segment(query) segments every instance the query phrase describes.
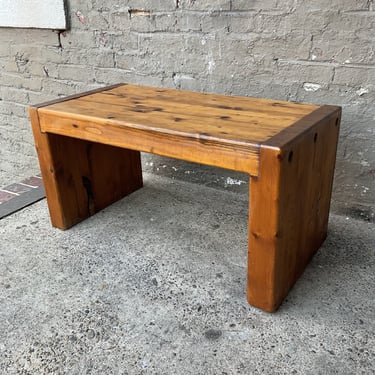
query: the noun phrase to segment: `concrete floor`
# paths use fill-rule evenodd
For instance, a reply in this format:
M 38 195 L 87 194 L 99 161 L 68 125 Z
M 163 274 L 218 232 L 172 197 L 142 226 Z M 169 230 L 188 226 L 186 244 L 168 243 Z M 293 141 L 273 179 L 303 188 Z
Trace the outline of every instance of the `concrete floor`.
M 0 374 L 277 374 L 373 374 L 375 370 L 375 224 L 341 216 L 331 215 L 329 237 L 277 312 L 269 314 L 249 306 L 246 301 L 247 194 L 154 175 L 146 172 L 144 188 L 66 232 L 51 228 L 45 199 L 0 221 Z M 236 179 L 225 181 L 230 185 L 239 186 Z

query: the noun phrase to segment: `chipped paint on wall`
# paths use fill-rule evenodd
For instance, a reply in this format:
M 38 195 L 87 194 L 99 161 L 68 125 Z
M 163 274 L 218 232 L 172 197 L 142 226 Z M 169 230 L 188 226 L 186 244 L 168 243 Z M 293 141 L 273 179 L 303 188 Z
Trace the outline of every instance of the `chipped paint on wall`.
M 314 92 L 318 91 L 321 87 L 322 86 L 318 84 L 305 82 L 303 85 L 304 90 L 308 92 Z

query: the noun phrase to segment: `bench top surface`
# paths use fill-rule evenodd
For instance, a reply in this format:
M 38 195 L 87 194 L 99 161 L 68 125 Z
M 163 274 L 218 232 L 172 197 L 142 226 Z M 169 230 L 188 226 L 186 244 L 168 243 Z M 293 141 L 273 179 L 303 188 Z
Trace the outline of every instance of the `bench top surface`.
M 318 108 L 316 105 L 294 103 L 272 100 L 198 93 L 171 89 L 147 87 L 125 84 L 117 87 L 59 102 L 47 106 L 43 110 L 63 117 L 78 118 L 90 118 L 97 122 L 103 122 L 117 124 L 123 126 L 154 130 L 169 133 L 181 133 L 187 136 L 219 139 L 241 144 L 260 144 Z
M 42 131 L 83 138 L 96 141 L 103 141 L 95 135 L 114 139 L 106 143 L 128 146 L 126 142 L 116 144 L 116 138 L 121 134 L 131 133 L 134 145 L 137 140 L 134 135 L 145 138 L 135 149 L 200 162 L 198 157 L 192 157 L 172 150 L 175 143 L 180 141 L 194 152 L 203 152 L 200 147 L 211 145 L 214 152 L 220 149 L 227 153 L 239 150 L 243 152 L 242 159 L 246 158 L 246 154 L 255 161 L 252 165 L 256 170 L 260 145 L 320 108 L 316 105 L 295 103 L 283 101 L 200 93 L 163 88 L 148 87 L 129 84 L 121 84 L 114 86 L 96 90 L 36 106 L 39 114 Z M 202 163 L 226 167 L 239 170 L 248 170 L 250 166 L 240 165 L 235 161 L 227 166 L 224 162 L 215 162 L 215 156 L 202 161 Z M 157 148 L 153 139 L 146 137 L 152 134 L 160 140 L 170 138 L 170 143 L 165 146 L 173 151 L 169 152 Z M 85 135 L 80 124 L 87 124 Z

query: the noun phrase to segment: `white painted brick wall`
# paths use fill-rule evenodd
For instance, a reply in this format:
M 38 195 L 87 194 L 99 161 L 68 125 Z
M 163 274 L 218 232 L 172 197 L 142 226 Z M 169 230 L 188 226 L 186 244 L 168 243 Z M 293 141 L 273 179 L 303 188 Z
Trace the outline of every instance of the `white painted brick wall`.
M 0 186 L 21 178 L 36 170 L 37 166 L 26 107 L 30 104 L 121 81 L 237 95 L 257 96 L 343 106 L 343 122 L 338 156 L 334 199 L 344 207 L 347 203 L 364 207 L 374 207 L 375 198 L 375 12 L 372 0 L 261 0 L 176 0 L 140 1 L 100 0 L 86 1 L 68 0 L 70 30 L 62 33 L 45 30 L 0 28 Z

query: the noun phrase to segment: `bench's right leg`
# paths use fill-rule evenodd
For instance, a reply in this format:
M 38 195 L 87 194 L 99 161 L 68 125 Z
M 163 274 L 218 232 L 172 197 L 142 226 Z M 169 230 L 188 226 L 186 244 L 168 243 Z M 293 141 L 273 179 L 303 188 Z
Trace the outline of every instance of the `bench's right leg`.
M 40 129 L 37 108 L 30 108 L 30 114 L 31 122 L 50 213 L 52 225 L 61 229 L 67 229 L 143 186 L 141 165 L 140 152 L 48 133 L 42 133 Z
M 260 151 L 260 163 L 259 176 L 251 177 L 250 194 L 249 246 L 248 261 L 248 299 L 250 304 L 270 312 L 275 311 L 304 270 L 311 258 L 326 238 L 339 127 L 340 113 L 338 109 L 325 106 L 300 123 L 300 133 L 294 137 L 295 129 L 286 134 L 289 138 L 285 141 L 285 134 L 273 138 L 268 145 L 262 145 Z

